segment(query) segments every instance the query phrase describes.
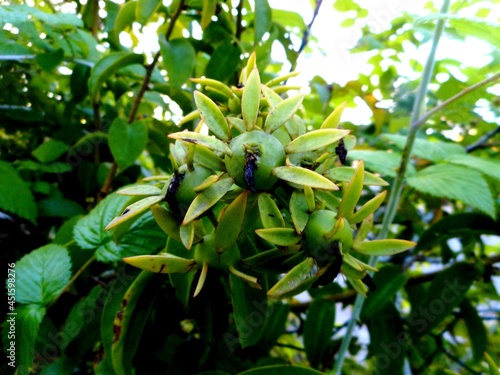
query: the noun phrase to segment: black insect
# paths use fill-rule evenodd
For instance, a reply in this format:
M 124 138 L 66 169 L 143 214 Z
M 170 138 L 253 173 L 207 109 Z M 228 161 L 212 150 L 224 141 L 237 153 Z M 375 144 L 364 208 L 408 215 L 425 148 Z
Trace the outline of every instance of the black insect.
M 367 274 L 366 274 L 362 281 L 369 289 L 372 293 L 376 288 L 376 286 L 371 276 Z
M 334 281 L 334 280 L 340 272 L 343 260 L 343 257 L 340 250 L 339 244 L 336 240 L 330 244 L 327 250 L 327 254 L 329 255 L 329 262 L 330 264 L 325 273 L 321 275 L 318 279 L 311 287 L 316 287 L 325 285 L 329 284 Z
M 338 144 L 339 145 L 335 148 L 335 152 L 338 156 L 341 163 L 341 164 L 345 165 L 346 164 L 347 150 L 345 147 L 344 141 L 345 140 L 341 139 Z
M 180 211 L 176 197 L 176 193 L 184 177 L 184 173 L 175 172 L 173 177 L 169 185 L 165 196 L 165 200 L 168 204 L 172 212 L 176 217 L 180 217 Z
M 252 192 L 254 193 L 256 192 L 255 187 L 255 172 L 258 168 L 257 162 L 258 158 L 255 154 L 251 153 L 247 153 L 246 158 L 246 162 L 244 168 L 244 179 L 248 189 Z

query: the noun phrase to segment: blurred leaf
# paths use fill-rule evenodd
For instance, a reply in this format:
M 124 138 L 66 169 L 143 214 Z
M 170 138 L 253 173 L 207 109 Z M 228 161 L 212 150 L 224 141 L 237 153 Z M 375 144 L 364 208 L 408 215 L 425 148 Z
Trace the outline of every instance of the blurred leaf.
M 475 170 L 466 167 L 444 164 L 440 164 L 430 166 L 417 173 L 415 176 L 407 179 L 408 185 L 421 192 L 427 193 L 433 196 L 460 200 L 469 205 L 495 218 L 495 207 L 492 195 L 488 185 L 480 173 Z
M 254 345 L 259 341 L 264 324 L 268 313 L 267 300 L 265 292 L 251 287 L 246 283 L 231 273 L 229 277 L 231 291 L 232 303 L 234 310 L 234 317 L 240 343 L 243 349 L 244 348 Z
M 486 351 L 484 354 L 488 364 L 489 370 L 490 375 L 499 375 L 500 373 L 498 366 L 492 358 Z
M 233 44 L 230 40 L 225 40 L 220 44 L 218 45 L 212 54 L 210 59 L 206 67 L 205 72 L 206 77 L 225 82 L 234 82 L 233 75 L 237 68 L 239 67 L 241 50 L 237 44 Z
M 85 209 L 78 204 L 74 201 L 68 199 L 62 198 L 49 198 L 47 199 L 42 199 L 38 201 L 38 208 L 40 217 L 59 217 L 68 218 L 79 215 L 82 215 L 86 213 Z
M 429 141 L 431 140 L 416 138 L 412 148 L 412 155 L 413 155 L 435 162 L 441 161 L 453 154 L 465 154 L 465 149 L 457 143 L 437 141 Z M 406 143 L 406 136 L 394 134 L 383 134 L 382 137 L 387 140 L 395 144 L 399 149 L 403 150 Z
M 37 249 L 26 255 L 16 263 L 16 303 L 47 305 L 49 303 L 64 290 L 70 279 L 71 275 L 71 261 L 67 249 L 59 245 L 54 244 L 50 244 Z
M 131 27 L 132 23 L 136 20 L 136 13 L 140 12 L 138 5 L 138 1 L 134 0 L 125 3 L 121 5 L 120 9 L 116 17 L 114 28 L 114 32 L 118 35 L 128 27 Z
M 47 163 L 51 162 L 55 160 L 68 151 L 69 147 L 64 143 L 60 141 L 51 139 L 43 143 L 34 150 L 32 151 L 32 155 L 38 160 L 42 163 Z
M 255 0 L 254 27 L 254 44 L 257 45 L 262 39 L 265 33 L 269 31 L 272 21 L 272 10 L 269 5 L 268 0 Z
M 32 304 L 24 306 L 20 306 L 16 308 L 15 325 L 15 333 L 18 339 L 16 341 L 15 346 L 16 360 L 14 361 L 17 369 L 16 373 L 20 375 L 27 375 L 31 372 L 28 370 L 32 367 L 35 351 L 35 345 L 39 330 L 40 325 L 46 312 L 46 308 L 37 304 Z
M 347 158 L 349 160 L 358 160 L 363 159 L 365 164 L 365 168 L 375 173 L 379 173 L 383 176 L 390 176 L 392 177 L 396 175 L 396 171 L 400 164 L 401 158 L 401 154 L 397 152 L 390 152 L 378 150 L 353 150 L 348 153 Z M 407 176 L 415 173 L 414 167 L 408 164 Z
M 474 362 L 479 362 L 484 357 L 484 353 L 488 346 L 488 341 L 487 332 L 482 320 L 478 313 L 477 309 L 474 307 L 469 299 L 464 298 L 460 305 L 461 315 L 465 323 L 469 337 L 472 349 Z
M 130 124 L 128 124 L 124 118 L 117 117 L 110 127 L 108 140 L 109 146 L 115 160 L 121 169 L 125 169 L 134 163 L 146 146 L 148 135 L 147 124 L 143 121 L 136 121 Z
M 468 154 L 454 154 L 445 158 L 444 161 L 448 162 L 453 164 L 462 165 L 475 169 L 500 182 L 500 162 L 497 160 L 491 159 L 484 157 L 479 158 Z
M 488 216 L 477 213 L 457 213 L 443 218 L 429 227 L 421 236 L 414 251 L 428 250 L 440 243 L 451 238 L 473 235 L 487 234 L 500 235 L 500 225 Z
M 37 208 L 32 194 L 27 183 L 22 179 L 12 165 L 3 161 L 0 161 L 0 174 L 2 177 L 0 180 L 0 209 L 10 212 L 34 222 L 37 216 Z
M 332 339 L 335 319 L 335 304 L 328 300 L 317 297 L 310 304 L 307 310 L 303 334 L 304 345 L 307 357 L 313 368 L 321 368 L 325 360 L 325 354 Z
M 111 77 L 116 72 L 123 68 L 133 64 L 143 64 L 145 58 L 141 55 L 127 52 L 113 52 L 101 58 L 92 69 L 88 82 L 88 86 L 90 94 L 91 100 L 94 101 L 101 88 L 102 83 Z
M 328 178 L 338 181 L 346 182 L 350 181 L 355 172 L 355 168 L 351 167 L 338 167 L 328 170 L 325 174 Z M 364 175 L 363 182 L 364 185 L 375 186 L 387 186 L 389 185 L 386 181 L 375 175 L 369 172 L 364 171 Z
M 164 37 L 160 37 L 159 41 L 160 45 L 160 51 L 168 74 L 168 78 L 172 93 L 180 89 L 182 85 L 186 83 L 188 79 L 192 76 L 195 65 L 196 53 L 192 45 L 187 39 L 179 38 L 168 41 Z
M 378 289 L 369 294 L 365 301 L 361 315 L 361 320 L 364 321 L 371 319 L 381 312 L 380 310 L 384 309 L 387 304 L 392 303 L 396 294 L 405 284 L 408 279 L 408 276 L 404 274 L 399 266 L 388 264 L 381 268 L 379 272 L 376 273 L 373 280 Z
M 44 71 L 50 71 L 54 69 L 59 65 L 60 65 L 64 58 L 64 52 L 62 49 L 58 49 L 52 52 L 42 53 L 36 55 L 35 60 L 40 66 Z
M 161 4 L 161 0 L 139 0 L 137 5 L 135 17 L 136 21 L 142 25 L 145 25 Z
M 253 369 L 238 373 L 238 375 L 299 375 L 319 375 L 323 373 L 309 368 L 293 365 L 272 365 L 270 366 L 259 367 Z
M 383 239 L 379 240 L 375 240 L 363 242 L 355 242 L 352 247 L 356 251 L 363 254 L 373 256 L 394 255 L 407 250 L 415 246 L 416 244 L 415 242 L 398 239 Z
M 409 318 L 410 330 L 413 337 L 420 337 L 427 333 L 444 319 L 452 313 L 453 309 L 460 304 L 470 287 L 478 275 L 478 272 L 473 265 L 463 262 L 456 263 L 442 271 L 434 278 L 418 306 L 412 306 L 412 311 Z
M 203 7 L 202 12 L 201 23 L 202 29 L 204 29 L 210 24 L 212 20 L 212 16 L 216 15 L 215 14 L 217 4 L 217 0 L 203 0 Z

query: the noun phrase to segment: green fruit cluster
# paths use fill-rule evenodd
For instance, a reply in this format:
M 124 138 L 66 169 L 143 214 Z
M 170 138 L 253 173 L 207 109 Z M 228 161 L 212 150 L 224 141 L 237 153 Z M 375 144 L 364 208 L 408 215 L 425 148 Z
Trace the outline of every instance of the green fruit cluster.
M 305 95 L 298 95 L 283 99 L 280 95 L 287 87 L 280 84 L 295 74 L 292 73 L 262 84 L 253 54 L 239 77 L 243 87 L 229 87 L 218 81 L 202 78 L 193 80 L 216 98 L 217 102 L 198 90 L 194 94 L 197 110 L 187 116 L 182 122 L 201 118 L 195 130 L 179 132 L 167 135 L 176 141 L 169 150 L 176 172 L 170 176 L 157 176 L 158 180 L 166 180 L 163 186 L 137 185 L 121 190 L 119 194 L 146 196 L 131 205 L 108 225 L 109 229 L 150 208 L 159 225 L 169 237 L 169 241 L 180 241 L 186 249 L 185 257 L 169 253 L 169 248 L 157 255 L 126 258 L 125 262 L 153 272 L 174 273 L 200 272 L 195 295 L 202 289 L 208 270 L 214 268 L 229 272 L 256 288 L 262 288 L 261 279 L 269 275 L 286 274 L 267 290 L 268 297 L 275 299 L 289 297 L 309 288 L 329 283 L 341 272 L 358 292 L 364 295 L 367 291 L 367 271 L 376 270 L 352 255 L 352 251 L 367 255 L 391 255 L 411 248 L 415 243 L 396 239 L 372 241 L 365 240 L 372 227 L 373 213 L 384 201 L 385 191 L 358 207 L 364 184 L 386 185 L 385 181 L 365 171 L 363 161 L 357 161 L 357 168 L 343 166 L 348 149 L 354 147 L 354 137 L 339 126 L 343 105 L 338 107 L 317 130 L 308 131 L 298 113 Z

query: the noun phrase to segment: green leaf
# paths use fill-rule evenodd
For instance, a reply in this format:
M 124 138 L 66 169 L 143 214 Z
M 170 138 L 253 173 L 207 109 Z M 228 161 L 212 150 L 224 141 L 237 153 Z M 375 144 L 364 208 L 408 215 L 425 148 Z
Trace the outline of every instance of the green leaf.
M 194 268 L 196 264 L 195 260 L 182 258 L 168 253 L 156 255 L 142 255 L 124 258 L 123 261 L 131 265 L 150 272 L 159 273 L 185 273 Z
M 293 228 L 270 228 L 266 229 L 259 229 L 254 232 L 263 239 L 273 244 L 280 246 L 291 246 L 297 244 L 301 240 L 301 236 L 297 234 Z
M 471 344 L 474 362 L 479 362 L 484 357 L 484 353 L 488 346 L 488 339 L 487 332 L 482 319 L 479 315 L 477 309 L 474 307 L 469 299 L 464 298 L 460 305 L 461 316 L 463 317 L 467 330 Z
M 169 138 L 175 139 L 179 139 L 185 142 L 197 144 L 202 145 L 208 148 L 213 150 L 222 152 L 230 155 L 232 154 L 231 150 L 227 144 L 211 136 L 206 135 L 195 132 L 187 131 L 182 132 L 174 133 L 168 135 Z
M 327 146 L 339 140 L 345 136 L 350 132 L 349 130 L 339 129 L 320 129 L 311 131 L 296 138 L 286 146 L 285 150 L 289 153 L 298 153 L 316 150 L 323 147 Z
M 460 200 L 469 205 L 495 218 L 495 207 L 492 195 L 487 183 L 483 178 L 480 172 L 469 168 L 459 166 L 443 164 L 430 166 L 419 172 L 416 176 L 408 178 L 407 182 L 412 187 L 421 192 L 427 193 L 433 196 Z
M 281 212 L 276 204 L 268 193 L 260 193 L 258 197 L 258 204 L 260 216 L 262 223 L 264 228 L 272 228 L 285 227 L 285 223 L 283 218 Z
M 16 303 L 47 305 L 49 303 L 64 290 L 70 279 L 71 275 L 71 261 L 67 249 L 59 245 L 50 244 L 35 250 L 21 258 L 16 264 Z
M 221 43 L 217 47 L 212 54 L 210 60 L 207 65 L 205 71 L 206 77 L 225 82 L 232 81 L 234 72 L 240 63 L 240 55 L 242 52 L 238 44 L 233 44 L 228 38 Z
M 269 298 L 274 299 L 288 298 L 300 293 L 303 291 L 308 289 L 318 278 L 315 274 L 316 267 L 313 258 L 308 258 L 294 267 L 279 280 L 267 293 Z
M 499 375 L 500 373 L 498 366 L 492 358 L 486 351 L 484 354 L 484 355 L 488 364 L 489 370 L 490 375 Z
M 304 98 L 304 94 L 300 94 L 286 99 L 279 103 L 269 111 L 264 124 L 264 130 L 269 133 L 273 132 L 286 123 L 295 113 L 299 108 Z
M 193 245 L 195 234 L 193 222 L 192 221 L 182 226 L 179 229 L 179 235 L 182 243 L 187 250 L 191 250 L 191 249 Z
M 325 359 L 325 355 L 328 349 L 328 343 L 330 343 L 333 335 L 333 330 L 335 318 L 335 305 L 332 301 L 326 300 L 320 297 L 317 297 L 312 301 L 307 310 L 306 318 L 304 325 L 303 337 L 305 350 L 307 358 L 313 367 L 320 368 Z
M 234 319 L 240 343 L 243 348 L 255 345 L 259 341 L 268 311 L 266 294 L 261 290 L 253 288 L 233 274 L 230 274 L 229 278 L 230 284 L 232 305 L 234 310 Z
M 352 247 L 356 251 L 362 254 L 373 256 L 394 255 L 404 251 L 408 250 L 416 245 L 416 243 L 411 241 L 396 239 L 383 239 L 381 240 L 375 240 L 364 242 L 355 242 Z
M 63 142 L 51 139 L 43 143 L 34 150 L 32 151 L 32 155 L 39 161 L 42 163 L 49 163 L 55 160 L 69 150 L 69 147 Z
M 409 317 L 410 331 L 414 337 L 418 337 L 422 336 L 429 331 L 452 313 L 453 309 L 459 305 L 479 273 L 473 265 L 462 262 L 456 263 L 444 270 L 440 271 L 431 283 L 421 302 L 416 306 L 412 306 L 412 311 Z
M 145 58 L 141 55 L 127 52 L 114 52 L 103 57 L 96 63 L 91 72 L 88 83 L 91 101 L 94 101 L 101 88 L 102 83 L 111 77 L 114 73 L 127 66 L 134 64 L 143 64 Z
M 319 375 L 324 373 L 312 369 L 300 366 L 292 365 L 270 365 L 256 368 L 242 372 L 238 373 L 238 375 Z
M 309 218 L 309 213 L 307 204 L 305 196 L 303 192 L 294 188 L 290 201 L 290 211 L 292 220 L 296 231 L 300 234 L 305 228 Z
M 37 207 L 33 196 L 29 188 L 29 186 L 19 175 L 12 165 L 3 161 L 0 161 L 0 176 L 3 176 L 0 180 L 0 209 L 7 211 L 34 222 L 37 216 Z
M 157 196 L 149 196 L 141 199 L 131 204 L 124 209 L 122 213 L 114 218 L 104 229 L 108 230 L 119 225 L 144 212 L 149 208 L 162 201 L 165 197 L 156 195 Z
M 437 222 L 431 225 L 421 236 L 414 251 L 428 250 L 437 245 L 451 238 L 458 238 L 470 236 L 477 236 L 484 234 L 500 235 L 500 225 L 488 216 L 477 213 L 459 213 L 444 217 Z
M 31 373 L 29 370 L 32 366 L 33 362 L 35 345 L 39 330 L 40 325 L 46 312 L 46 308 L 37 304 L 31 304 L 26 306 L 20 306 L 16 308 L 15 325 L 15 333 L 17 339 L 15 343 L 16 351 L 16 367 L 19 375 L 27 375 Z
M 226 207 L 221 216 L 215 232 L 215 247 L 217 252 L 220 253 L 231 248 L 235 243 L 241 231 L 247 203 L 248 191 L 245 190 Z
M 343 190 L 343 194 L 342 199 L 338 207 L 337 217 L 343 217 L 350 216 L 350 214 L 354 209 L 360 197 L 363 187 L 364 169 L 364 165 L 363 160 L 361 160 L 354 174 L 350 181 L 346 184 L 344 184 Z
M 199 164 L 207 168 L 212 170 L 217 171 L 225 170 L 225 166 L 221 158 L 218 157 L 213 151 L 206 147 L 202 145 L 198 144 L 195 150 L 194 161 Z
M 44 71 L 50 71 L 54 69 L 61 64 L 64 58 L 64 52 L 62 49 L 58 49 L 52 52 L 42 53 L 36 55 L 35 60 L 40 66 Z
M 145 25 L 161 4 L 161 0 L 139 0 L 136 10 L 136 14 L 135 15 L 136 21 L 142 25 Z
M 195 219 L 211 208 L 214 205 L 218 202 L 231 187 L 233 183 L 233 179 L 229 178 L 223 178 L 213 184 L 209 187 L 198 194 L 189 207 L 184 218 L 183 225 Z
M 500 181 L 500 162 L 493 159 L 489 159 L 482 157 L 481 158 L 466 154 L 454 154 L 445 158 L 444 161 L 454 164 L 466 166 L 474 169 L 481 172 L 490 177 L 497 180 L 497 182 Z
M 363 159 L 365 164 L 365 168 L 375 173 L 379 173 L 383 176 L 389 176 L 393 177 L 396 175 L 396 171 L 399 167 L 401 160 L 401 154 L 397 152 L 378 151 L 366 150 L 353 150 L 348 153 L 347 158 L 350 160 L 358 160 Z M 414 167 L 408 164 L 407 176 L 415 173 Z
M 86 210 L 76 202 L 68 199 L 62 198 L 50 198 L 46 199 L 42 199 L 38 201 L 38 205 L 39 217 L 59 217 L 68 218 L 79 215 L 82 215 L 86 213 Z
M 371 199 L 367 202 L 352 215 L 347 217 L 348 221 L 352 224 L 356 224 L 363 221 L 365 218 L 374 213 L 383 202 L 387 194 L 387 191 L 384 191 Z
M 110 149 L 113 156 L 118 165 L 121 169 L 125 169 L 134 163 L 135 161 L 146 147 L 148 136 L 148 131 L 146 123 L 143 121 L 136 121 L 130 124 L 127 123 L 125 119 L 118 117 L 113 122 L 110 127 L 108 140 Z
M 216 0 L 203 0 L 203 7 L 202 12 L 201 23 L 202 29 L 205 29 L 211 22 L 216 10 L 217 2 Z
M 152 273 L 143 271 L 139 275 L 128 289 L 121 302 L 121 308 L 116 314 L 114 322 L 114 330 L 115 334 L 113 338 L 112 349 L 112 360 L 115 374 L 120 375 L 131 375 L 135 373 L 132 362 L 139 344 L 138 334 L 142 332 L 147 321 L 147 318 L 152 307 L 152 304 L 139 304 L 140 297 L 146 295 L 148 291 L 145 289 L 152 277 Z M 150 287 L 149 293 L 152 298 L 153 294 Z M 145 306 L 145 310 L 140 308 Z
M 355 168 L 351 167 L 337 167 L 328 170 L 325 174 L 325 176 L 335 181 L 339 181 L 346 182 L 350 181 L 355 172 Z M 364 173 L 364 177 L 363 181 L 364 185 L 373 186 L 387 186 L 389 185 L 386 181 L 375 175 L 365 170 Z
M 418 18 L 415 22 L 418 23 L 425 23 L 443 18 L 448 20 L 450 25 L 465 37 L 472 36 L 489 42 L 493 47 L 500 48 L 500 39 L 497 37 L 500 33 L 500 26 L 496 23 L 492 23 L 480 18 L 470 17 L 466 17 L 450 14 L 432 14 L 427 16 Z
M 226 141 L 230 139 L 229 128 L 226 120 L 220 109 L 217 106 L 210 98 L 198 91 L 194 91 L 194 99 L 199 111 L 200 111 L 200 115 L 204 122 L 211 131 L 215 134 L 218 139 Z
M 294 166 L 286 166 L 284 167 L 277 167 L 272 170 L 272 174 L 277 177 L 283 180 L 299 185 L 309 186 L 313 188 L 328 190 L 338 190 L 338 187 L 332 182 L 323 176 L 311 170 L 305 168 Z
M 160 47 L 160 51 L 168 74 L 168 78 L 172 92 L 173 91 L 179 90 L 184 83 L 192 76 L 195 65 L 196 55 L 196 51 L 190 42 L 183 38 L 179 38 L 168 41 L 163 36 L 159 38 Z
M 344 101 L 343 103 L 336 107 L 334 111 L 328 116 L 322 124 L 320 128 L 321 129 L 333 128 L 337 128 L 337 127 L 340 123 L 341 116 L 347 104 L 347 101 Z
M 157 223 L 160 227 L 168 236 L 168 237 L 180 242 L 181 241 L 180 234 L 180 224 L 170 212 L 159 204 L 158 204 L 151 207 L 152 213 Z
M 254 27 L 254 44 L 257 45 L 262 39 L 265 33 L 269 31 L 272 23 L 272 10 L 269 5 L 268 0 L 255 0 Z
M 162 193 L 162 189 L 152 185 L 135 185 L 127 187 L 121 189 L 116 192 L 116 194 L 120 195 L 131 196 L 144 196 L 161 195 Z
M 377 287 L 376 290 L 370 293 L 365 301 L 361 315 L 361 319 L 365 321 L 374 317 L 389 303 L 392 303 L 396 294 L 406 283 L 408 279 L 407 275 L 404 274 L 399 266 L 389 264 L 381 268 L 379 272 L 374 275 L 374 282 Z
M 136 20 L 136 11 L 138 11 L 138 1 L 132 0 L 121 5 L 120 9 L 116 17 L 114 28 L 114 32 L 118 35 L 128 27 L 131 27 L 132 23 Z
M 412 148 L 412 155 L 435 162 L 441 161 L 453 154 L 465 154 L 465 149 L 457 143 L 439 141 L 435 140 L 422 139 L 416 138 Z M 407 137 L 405 136 L 394 134 L 383 134 L 382 138 L 395 144 L 399 149 L 403 150 L 406 144 Z
M 247 130 L 248 131 L 252 130 L 256 122 L 259 111 L 259 107 L 261 94 L 261 83 L 259 73 L 257 69 L 258 68 L 254 68 L 249 75 L 244 87 L 241 102 L 241 110 L 244 123 Z

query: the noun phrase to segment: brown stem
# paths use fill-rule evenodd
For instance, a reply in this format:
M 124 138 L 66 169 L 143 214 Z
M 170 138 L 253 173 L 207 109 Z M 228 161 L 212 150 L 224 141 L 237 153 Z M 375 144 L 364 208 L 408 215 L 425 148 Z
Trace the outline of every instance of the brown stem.
M 481 148 L 484 148 L 487 143 L 487 141 L 493 137 L 497 134 L 500 133 L 500 126 L 498 126 L 498 127 L 485 134 L 476 142 L 466 147 L 467 154 Z
M 146 66 L 146 72 L 140 88 L 134 100 L 128 119 L 129 124 L 135 121 L 140 103 L 149 85 L 153 71 L 161 55 L 159 51 L 154 56 L 153 60 L 150 64 Z M 111 185 L 118 168 L 116 161 L 113 161 L 112 165 L 104 183 L 98 195 L 98 201 L 102 200 L 111 190 Z M 184 7 L 185 0 L 181 0 L 175 13 L 171 16 L 169 25 L 165 35 L 167 41 L 169 40 L 173 31 L 176 21 L 179 17 Z
M 100 22 L 99 13 L 99 0 L 93 0 L 92 7 L 93 16 L 92 20 L 91 33 L 93 37 L 97 40 L 98 40 L 98 35 Z
M 236 28 L 236 34 L 235 36 L 237 40 L 241 40 L 241 36 L 243 31 L 242 18 L 242 13 L 244 2 L 244 0 L 240 0 L 240 1 L 237 7 L 237 11 Z

